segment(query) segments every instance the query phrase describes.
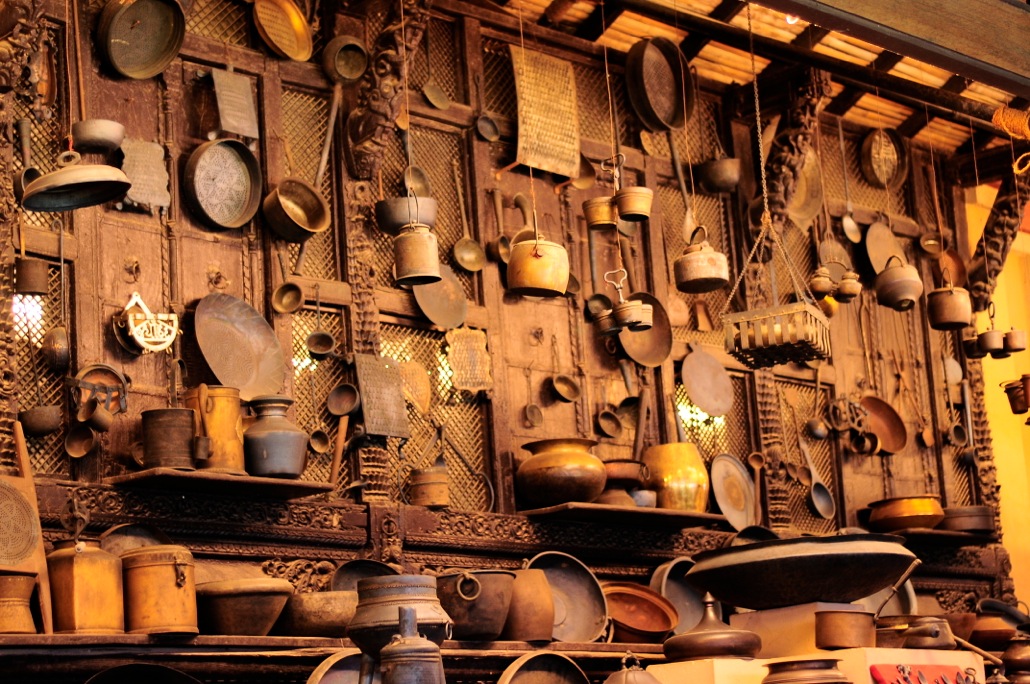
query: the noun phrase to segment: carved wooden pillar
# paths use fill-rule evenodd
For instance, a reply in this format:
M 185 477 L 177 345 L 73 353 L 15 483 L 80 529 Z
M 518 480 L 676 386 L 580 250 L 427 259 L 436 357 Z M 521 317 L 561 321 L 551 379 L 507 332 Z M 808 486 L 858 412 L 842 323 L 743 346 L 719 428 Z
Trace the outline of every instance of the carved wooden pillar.
M 975 310 L 980 311 L 987 309 L 997 278 L 1003 268 L 1010 248 L 1018 232 L 1022 208 L 1030 198 L 1030 175 L 1013 175 L 1004 178 L 984 229 L 983 237 L 978 243 L 969 266 L 969 287 Z

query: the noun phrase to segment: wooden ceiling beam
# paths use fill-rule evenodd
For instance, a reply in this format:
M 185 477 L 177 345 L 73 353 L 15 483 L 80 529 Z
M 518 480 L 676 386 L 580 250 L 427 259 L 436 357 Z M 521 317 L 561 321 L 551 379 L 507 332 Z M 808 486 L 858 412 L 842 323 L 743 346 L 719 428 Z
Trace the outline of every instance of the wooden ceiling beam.
M 747 3 L 737 0 L 724 0 L 711 11 L 708 16 L 713 19 L 727 23 L 745 9 Z M 680 49 L 688 62 L 698 56 L 703 49 L 711 40 L 708 36 L 692 33 L 684 38 L 680 45 Z
M 539 26 L 554 27 L 559 25 L 565 18 L 568 12 L 575 4 L 576 0 L 552 0 L 543 13 L 537 22 Z
M 926 112 L 917 110 L 912 113 L 909 117 L 896 127 L 897 132 L 904 137 L 913 137 L 919 133 L 922 129 L 928 125 L 930 118 Z M 967 78 L 957 75 L 953 75 L 940 87 L 943 92 L 960 93 L 966 89 L 970 82 Z
M 791 44 L 801 47 L 811 49 L 824 38 L 831 33 L 831 30 L 814 24 L 810 24 L 790 42 Z
M 606 7 L 603 2 L 596 5 L 591 13 L 575 30 L 575 36 L 595 43 L 626 9 L 620 5 Z
M 1014 157 L 1018 158 L 1021 154 L 1030 152 L 1030 141 L 1016 140 L 1013 145 L 1005 144 L 976 154 L 970 153 L 961 155 L 956 154 L 942 162 L 946 172 L 952 177 L 957 178 L 962 187 L 974 187 L 978 181 L 982 184 L 991 182 L 1012 175 L 1012 164 Z
M 964 0 L 960 2 L 876 0 L 867 0 L 857 3 L 852 0 L 763 0 L 763 5 L 856 37 L 1015 94 L 1030 97 L 1030 50 L 1026 50 L 1026 38 L 1030 33 L 1030 8 L 1026 3 L 1007 0 Z
M 996 136 L 986 131 L 980 130 L 976 130 L 972 136 L 955 150 L 955 154 L 960 155 L 971 154 L 973 150 L 980 151 L 984 149 Z M 1008 103 L 1009 107 L 1025 110 L 1030 104 L 1030 100 L 1020 97 L 1016 97 Z
M 824 111 L 837 116 L 844 116 L 867 92 L 853 87 L 845 87 L 826 107 Z M 887 72 L 903 59 L 901 55 L 888 51 L 884 51 L 879 54 L 870 65 L 871 69 Z
M 808 66 L 830 72 L 838 82 L 870 92 L 877 92 L 881 96 L 917 109 L 928 108 L 932 114 L 950 120 L 958 120 L 964 123 L 972 116 L 974 126 L 987 129 L 1000 135 L 1000 130 L 991 123 L 994 107 L 884 72 L 848 62 L 774 39 L 755 34 L 753 38 L 756 53 L 766 59 Z M 746 30 L 714 20 L 709 17 L 676 11 L 641 0 L 622 0 L 620 6 L 637 14 L 691 31 L 708 32 L 712 39 L 737 49 L 748 50 L 750 43 L 749 35 Z

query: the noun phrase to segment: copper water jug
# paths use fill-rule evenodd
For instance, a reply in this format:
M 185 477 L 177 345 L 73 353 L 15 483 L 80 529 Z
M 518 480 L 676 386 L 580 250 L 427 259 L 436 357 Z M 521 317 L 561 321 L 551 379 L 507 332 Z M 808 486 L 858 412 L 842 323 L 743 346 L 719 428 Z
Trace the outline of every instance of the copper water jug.
M 437 595 L 437 582 L 435 577 L 418 575 L 395 575 L 359 579 L 357 585 L 359 600 L 355 614 L 348 628 L 347 636 L 366 654 L 377 657 L 380 651 L 398 631 L 398 607 L 415 607 L 421 632 L 437 645 L 451 636 L 453 623 L 441 605 Z

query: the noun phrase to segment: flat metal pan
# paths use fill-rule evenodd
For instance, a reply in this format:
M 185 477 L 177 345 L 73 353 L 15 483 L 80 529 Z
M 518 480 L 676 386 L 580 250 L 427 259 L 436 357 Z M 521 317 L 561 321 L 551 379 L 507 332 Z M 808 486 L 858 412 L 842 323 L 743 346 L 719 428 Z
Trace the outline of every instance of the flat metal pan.
M 643 331 L 634 331 L 628 328 L 623 328 L 618 337 L 624 352 L 633 361 L 650 369 L 662 364 L 672 351 L 672 330 L 668 315 L 660 301 L 647 292 L 638 292 L 630 295 L 627 299 L 640 301 L 653 306 L 653 322 L 651 328 Z
M 815 217 L 822 211 L 824 195 L 818 153 L 813 149 L 809 149 L 803 162 L 797 181 L 794 193 L 787 207 L 787 214 L 796 227 L 806 229 L 810 226 Z
M 903 264 L 907 262 L 904 252 L 889 225 L 883 221 L 876 221 L 869 226 L 865 236 L 865 248 L 869 261 L 874 273 L 878 274 L 882 272 L 892 257 L 897 256 Z
M 216 230 L 242 227 L 252 219 L 261 204 L 261 172 L 256 158 L 246 145 L 236 139 L 220 139 L 203 143 L 191 155 L 184 170 L 184 178 L 186 198 L 191 208 L 206 225 Z
M 681 379 L 688 397 L 693 404 L 710 416 L 718 417 L 726 415 L 733 406 L 734 392 L 732 381 L 727 371 L 717 359 L 703 350 L 700 346 L 688 343 L 688 355 L 684 358 L 681 370 Z
M 282 57 L 297 61 L 307 61 L 312 56 L 313 50 L 312 30 L 300 8 L 290 0 L 254 0 L 253 9 L 253 18 L 260 37 L 273 52 Z
M 732 527 L 738 531 L 755 524 L 754 515 L 755 507 L 754 503 L 756 494 L 750 475 L 741 461 L 729 454 L 718 454 L 711 463 L 711 483 L 713 493 L 720 510 Z
M 440 270 L 441 280 L 429 284 L 417 285 L 412 288 L 416 302 L 426 318 L 436 325 L 444 329 L 451 329 L 459 327 L 466 318 L 468 305 L 464 290 L 451 268 L 444 264 L 440 264 Z
M 283 351 L 273 329 L 257 311 L 243 300 L 221 293 L 213 293 L 200 300 L 194 317 L 195 335 L 204 359 L 222 385 L 239 388 L 242 401 L 248 401 L 257 396 L 277 393 L 281 390 L 286 370 Z
M 894 407 L 879 397 L 870 395 L 862 398 L 860 404 L 868 413 L 866 427 L 879 438 L 880 445 L 879 454 L 888 455 L 900 452 L 906 447 L 908 440 L 907 430 L 904 422 Z
M 626 83 L 631 105 L 645 127 L 651 131 L 664 131 L 681 128 L 690 117 L 694 107 L 694 92 L 691 73 L 685 69 L 678 46 L 670 40 L 658 37 L 641 40 L 632 46 L 626 58 Z
M 186 22 L 183 10 L 176 0 L 109 0 L 100 15 L 97 31 L 98 45 L 112 67 L 121 75 L 136 79 L 147 79 L 163 72 L 177 56 L 185 37 Z

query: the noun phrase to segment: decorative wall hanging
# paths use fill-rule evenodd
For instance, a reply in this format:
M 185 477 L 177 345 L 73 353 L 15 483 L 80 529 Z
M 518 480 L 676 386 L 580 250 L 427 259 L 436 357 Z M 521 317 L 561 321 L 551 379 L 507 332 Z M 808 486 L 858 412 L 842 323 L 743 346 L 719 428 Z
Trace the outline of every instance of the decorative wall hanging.
M 256 107 L 250 78 L 230 70 L 212 69 L 211 73 L 214 86 L 219 119 L 219 128 L 222 133 L 231 133 L 254 139 L 260 138 Z
M 137 291 L 133 293 L 123 311 L 115 316 L 113 322 L 116 338 L 123 347 L 130 352 L 141 354 L 161 351 L 170 348 L 178 333 L 178 315 L 174 313 L 152 313 Z
M 170 206 L 169 177 L 165 161 L 165 149 L 161 144 L 142 140 L 126 139 L 120 144 L 123 157 L 122 169 L 132 185 L 126 193 L 123 204 L 149 211 Z
M 892 128 L 879 128 L 871 131 L 864 137 L 860 150 L 860 164 L 863 176 L 868 183 L 878 188 L 895 188 L 906 178 L 908 170 L 908 153 L 900 134 Z

